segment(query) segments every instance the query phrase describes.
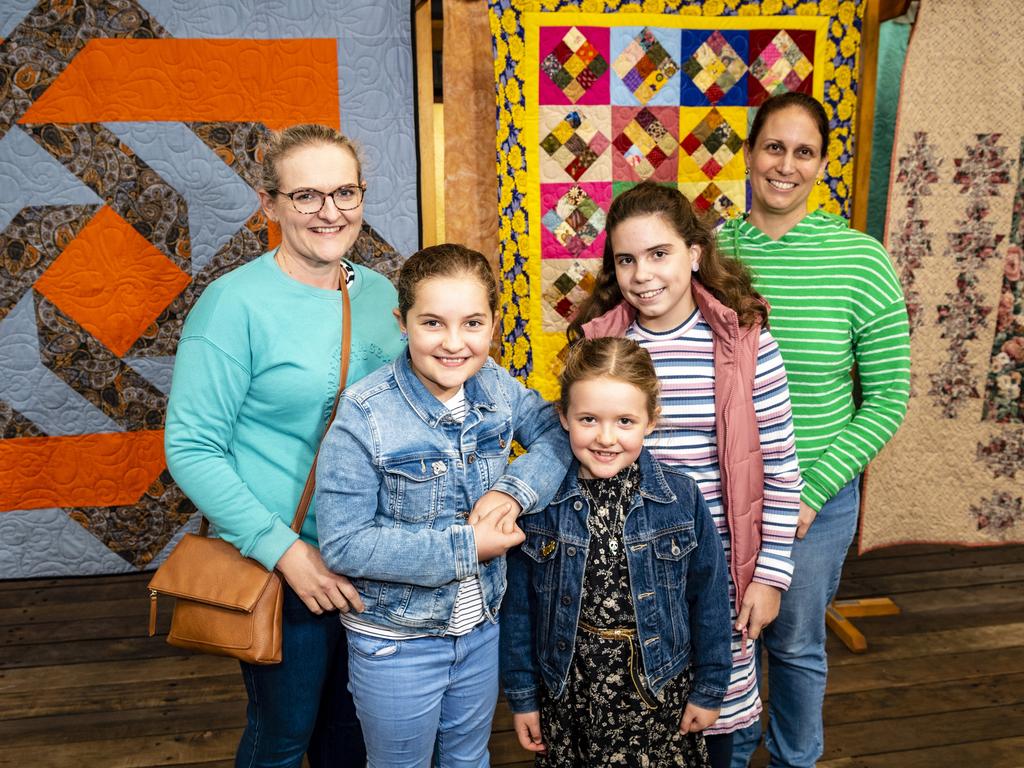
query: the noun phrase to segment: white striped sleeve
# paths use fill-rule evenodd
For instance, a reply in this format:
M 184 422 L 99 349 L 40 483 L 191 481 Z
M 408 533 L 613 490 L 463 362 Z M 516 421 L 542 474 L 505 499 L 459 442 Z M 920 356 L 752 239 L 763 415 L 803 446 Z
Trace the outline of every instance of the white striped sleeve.
M 753 580 L 784 590 L 788 589 L 793 573 L 791 552 L 796 530 L 802 486 L 796 450 L 790 397 L 785 369 L 777 344 L 768 331 L 762 330 L 754 386 L 754 403 L 764 463 L 764 499 L 761 544 Z

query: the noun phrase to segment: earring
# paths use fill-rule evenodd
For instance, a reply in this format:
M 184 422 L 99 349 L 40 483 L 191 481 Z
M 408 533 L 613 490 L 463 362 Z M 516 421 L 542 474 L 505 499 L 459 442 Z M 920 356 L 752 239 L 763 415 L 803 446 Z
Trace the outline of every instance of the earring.
M 823 185 L 824 181 L 822 177 L 818 177 L 816 180 L 815 184 L 818 185 Z
M 691 266 L 691 271 L 695 273 L 699 271 L 699 262 L 693 262 Z
M 749 168 L 745 168 L 745 176 L 749 177 L 750 173 L 750 169 Z

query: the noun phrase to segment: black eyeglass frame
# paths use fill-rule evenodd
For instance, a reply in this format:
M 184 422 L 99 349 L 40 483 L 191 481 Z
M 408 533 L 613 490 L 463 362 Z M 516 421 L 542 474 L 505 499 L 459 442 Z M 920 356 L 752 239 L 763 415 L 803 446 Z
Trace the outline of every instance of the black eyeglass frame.
M 281 190 L 267 190 L 271 194 L 279 194 L 288 198 L 296 211 L 303 215 L 316 215 L 322 211 L 328 197 L 330 197 L 339 211 L 350 211 L 360 207 L 364 201 L 366 186 L 365 181 L 354 185 L 343 185 L 330 192 L 325 192 L 311 188 L 301 188 L 288 193 Z M 321 204 L 315 211 L 302 211 L 293 197 L 301 193 L 315 193 L 321 197 Z M 358 199 L 354 205 L 342 207 L 335 196 L 340 190 L 359 190 Z

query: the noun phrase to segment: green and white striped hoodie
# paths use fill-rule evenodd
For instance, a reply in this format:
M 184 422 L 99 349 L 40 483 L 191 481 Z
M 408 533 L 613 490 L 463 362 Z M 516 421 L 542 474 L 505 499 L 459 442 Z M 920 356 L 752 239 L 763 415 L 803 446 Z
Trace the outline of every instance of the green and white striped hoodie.
M 757 290 L 771 302 L 770 327 L 781 351 L 789 379 L 799 462 L 805 485 L 801 499 L 815 511 L 863 469 L 893 435 L 905 416 L 910 386 L 909 329 L 902 289 L 885 249 L 873 237 L 849 228 L 845 219 L 822 211 L 811 213 L 776 242 L 742 218 L 724 223 L 717 241 L 723 252 L 738 256 L 751 269 Z M 863 397 L 859 407 L 855 404 L 851 370 L 856 363 Z

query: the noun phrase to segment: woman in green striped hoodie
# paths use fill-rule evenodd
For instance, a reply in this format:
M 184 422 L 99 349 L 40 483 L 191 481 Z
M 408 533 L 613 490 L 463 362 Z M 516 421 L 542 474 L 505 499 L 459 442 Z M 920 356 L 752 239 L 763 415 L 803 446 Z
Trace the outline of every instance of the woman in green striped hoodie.
M 756 289 L 771 302 L 770 325 L 781 351 L 789 378 L 799 463 L 805 483 L 793 557 L 795 564 L 793 583 L 783 595 L 779 617 L 761 635 L 768 653 L 770 702 L 766 744 L 775 767 L 811 768 L 823 752 L 822 707 L 826 683 L 825 610 L 837 590 L 843 560 L 857 528 L 860 473 L 893 435 L 904 417 L 909 393 L 909 340 L 907 314 L 902 289 L 885 250 L 873 237 L 851 229 L 843 218 L 821 211 L 807 212 L 807 202 L 814 185 L 821 182 L 827 161 L 829 120 L 820 102 L 802 93 L 787 93 L 770 98 L 758 109 L 744 147 L 752 198 L 749 215 L 727 222 L 719 233 L 720 249 L 742 259 L 753 272 Z M 745 767 L 760 738 L 760 725 L 735 734 L 733 768 Z M 851 370 L 856 366 L 862 398 L 855 401 Z

